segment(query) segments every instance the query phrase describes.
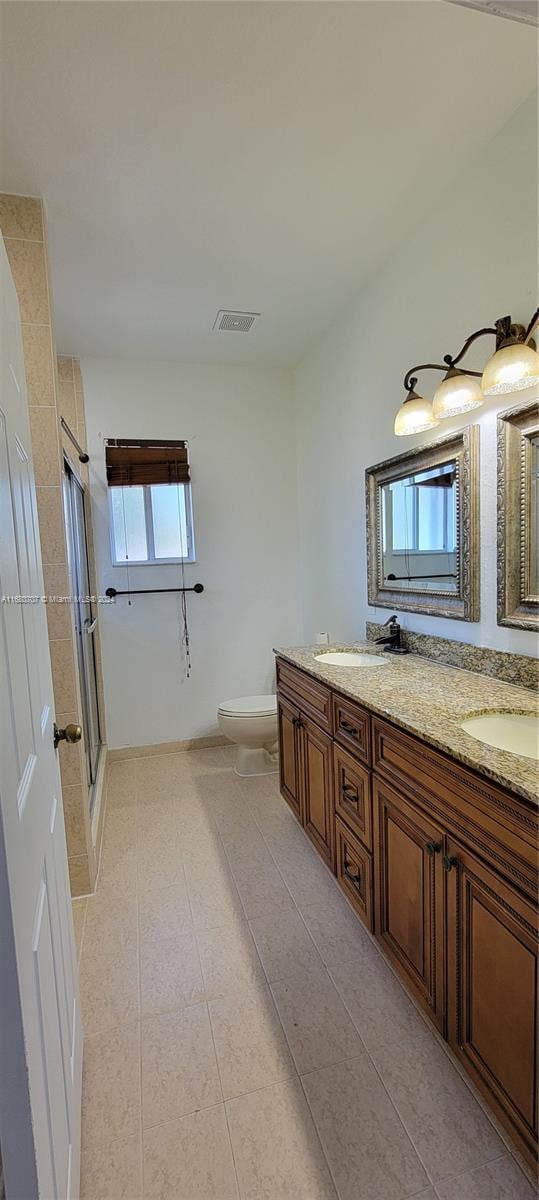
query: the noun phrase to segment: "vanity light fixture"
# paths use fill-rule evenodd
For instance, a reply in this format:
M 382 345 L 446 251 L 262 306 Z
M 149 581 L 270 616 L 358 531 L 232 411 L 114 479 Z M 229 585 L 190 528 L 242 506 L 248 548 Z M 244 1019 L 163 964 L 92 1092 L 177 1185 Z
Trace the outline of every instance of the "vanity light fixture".
M 407 385 L 408 393 L 399 409 L 395 420 L 394 431 L 396 435 L 400 436 L 418 433 L 434 427 L 439 423 L 433 412 L 433 408 L 431 402 L 423 398 L 413 390 L 418 380 L 414 377 L 407 377 L 408 381 Z
M 455 357 L 445 355 L 443 364 L 433 363 L 420 364 L 407 372 L 403 382 L 408 393 L 396 415 L 394 431 L 397 436 L 414 434 L 433 427 L 441 420 L 475 409 L 483 404 L 485 397 L 520 391 L 539 383 L 539 355 L 530 336 L 539 320 L 539 309 L 536 309 L 527 327 L 512 323 L 510 316 L 498 319 L 493 327 L 486 327 L 476 331 L 468 337 L 459 353 Z M 475 340 L 487 335 L 495 336 L 497 348 L 482 373 L 457 367 Z M 425 370 L 444 371 L 444 378 L 435 393 L 432 403 L 421 397 L 413 390 L 417 382 L 416 373 Z

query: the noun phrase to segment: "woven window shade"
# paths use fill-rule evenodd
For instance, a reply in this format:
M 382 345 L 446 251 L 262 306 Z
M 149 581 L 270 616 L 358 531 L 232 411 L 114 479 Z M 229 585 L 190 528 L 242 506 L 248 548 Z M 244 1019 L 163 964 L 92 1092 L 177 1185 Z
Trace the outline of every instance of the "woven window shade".
M 107 482 L 109 487 L 160 484 L 186 484 L 190 482 L 190 474 L 187 445 L 184 441 L 140 441 L 115 439 L 106 442 L 105 451 Z

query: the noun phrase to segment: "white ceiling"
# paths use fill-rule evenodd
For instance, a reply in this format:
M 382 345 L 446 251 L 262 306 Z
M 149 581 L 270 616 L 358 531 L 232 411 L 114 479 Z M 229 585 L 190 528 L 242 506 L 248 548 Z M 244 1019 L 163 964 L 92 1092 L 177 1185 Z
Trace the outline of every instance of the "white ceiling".
M 435 202 L 443 187 L 498 130 L 536 85 L 537 40 L 531 28 L 436 0 L 369 0 L 310 3 L 42 2 L 1 2 L 5 132 L 0 189 L 46 198 L 58 342 L 61 352 L 214 361 L 294 362 L 339 312 L 374 267 Z M 211 332 L 217 310 L 226 307 L 262 313 L 250 335 Z

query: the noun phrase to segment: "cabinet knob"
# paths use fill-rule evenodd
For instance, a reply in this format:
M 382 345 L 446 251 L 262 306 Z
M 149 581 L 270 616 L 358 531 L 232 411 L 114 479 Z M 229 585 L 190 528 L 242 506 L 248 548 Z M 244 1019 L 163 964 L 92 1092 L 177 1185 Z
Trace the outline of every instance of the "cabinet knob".
M 428 842 L 425 847 L 428 854 L 432 856 L 440 852 L 441 848 L 441 843 Z
M 446 871 L 450 872 L 453 867 L 458 868 L 459 864 L 459 859 L 453 856 L 443 855 L 443 865 Z

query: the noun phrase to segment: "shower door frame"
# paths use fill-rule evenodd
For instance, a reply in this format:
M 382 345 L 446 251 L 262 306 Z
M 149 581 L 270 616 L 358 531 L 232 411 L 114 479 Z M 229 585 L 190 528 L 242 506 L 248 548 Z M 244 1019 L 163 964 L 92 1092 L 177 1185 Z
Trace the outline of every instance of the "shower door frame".
M 102 719 L 100 711 L 94 631 L 97 616 L 91 601 L 83 602 L 79 597 L 91 595 L 86 511 L 87 491 L 70 461 L 69 457 L 64 451 L 64 501 L 71 583 L 74 595 L 73 610 L 78 672 L 81 700 L 89 812 L 92 816 L 99 762 L 103 743 L 102 734 Z M 90 690 L 93 681 L 95 713 L 92 709 Z M 76 508 L 75 497 L 78 493 L 81 508 Z

